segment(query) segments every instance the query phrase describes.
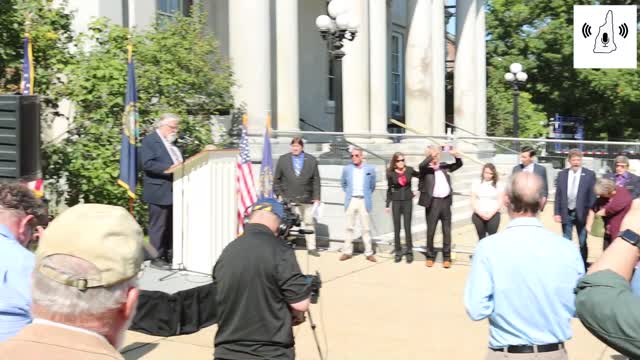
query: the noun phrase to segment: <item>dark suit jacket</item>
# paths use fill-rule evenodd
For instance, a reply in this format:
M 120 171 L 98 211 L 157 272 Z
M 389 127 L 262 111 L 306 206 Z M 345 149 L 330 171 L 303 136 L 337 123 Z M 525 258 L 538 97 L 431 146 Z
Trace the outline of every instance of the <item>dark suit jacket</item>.
M 434 170 L 429 165 L 430 160 L 428 157 L 419 164 L 419 189 L 421 193 L 418 204 L 427 208 L 430 208 L 433 198 L 433 191 L 435 184 L 435 177 Z M 453 190 L 451 186 L 450 176 L 449 173 L 458 169 L 464 164 L 460 158 L 456 158 L 456 162 L 452 164 L 444 163 L 440 164 L 440 168 L 444 173 L 448 183 L 451 188 L 451 195 L 447 197 L 450 206 L 452 203 L 452 196 Z
M 398 179 L 399 174 L 395 171 L 387 172 L 387 180 L 388 184 L 386 200 L 386 207 L 390 207 L 389 206 L 392 200 L 398 201 L 403 200 L 409 200 L 413 198 L 413 193 L 411 190 L 412 178 L 414 177 L 418 178 L 420 173 L 408 165 L 405 170 L 405 174 L 407 179 L 407 183 L 404 187 L 399 184 Z
M 626 181 L 624 186 L 631 194 L 634 199 L 640 197 L 640 177 L 629 172 L 628 171 L 629 177 Z M 603 177 L 611 180 L 615 182 L 616 180 L 616 173 L 606 173 Z
M 318 168 L 318 163 L 315 157 L 305 152 L 303 167 L 299 176 L 296 176 L 293 166 L 292 154 L 288 153 L 281 156 L 278 160 L 274 174 L 274 180 L 273 184 L 275 194 L 289 200 L 299 203 L 310 203 L 314 200 L 320 200 L 321 192 L 321 181 Z
M 576 205 L 576 218 L 580 223 L 585 224 L 589 209 L 593 207 L 596 199 L 594 192 L 594 188 L 596 177 L 594 172 L 583 167 L 582 169 L 577 192 Z M 556 188 L 554 208 L 554 215 L 560 215 L 563 223 L 568 222 L 568 177 L 570 169 L 568 168 L 560 171 L 556 180 Z
M 143 182 L 143 200 L 148 203 L 158 205 L 171 205 L 173 200 L 172 195 L 172 182 L 173 178 L 172 174 L 165 174 L 164 172 L 173 165 L 173 161 L 166 148 L 162 140 L 156 131 L 154 131 L 145 137 L 142 141 L 140 149 L 140 156 L 144 173 Z
M 547 177 L 546 168 L 538 164 L 534 163 L 534 173 L 538 175 L 542 178 L 543 182 L 543 195 L 546 199 L 548 196 L 548 182 Z M 521 164 L 517 165 L 513 168 L 512 174 L 515 174 L 523 170 L 524 166 Z

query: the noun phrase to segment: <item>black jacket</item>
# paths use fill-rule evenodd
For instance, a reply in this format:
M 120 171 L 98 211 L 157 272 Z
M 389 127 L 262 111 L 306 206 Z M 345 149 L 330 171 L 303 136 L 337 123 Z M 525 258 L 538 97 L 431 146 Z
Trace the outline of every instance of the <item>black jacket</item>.
M 407 166 L 405 169 L 405 173 L 407 180 L 406 186 L 401 186 L 398 181 L 399 174 L 395 171 L 387 172 L 387 181 L 388 183 L 386 199 L 386 207 L 389 207 L 391 201 L 409 200 L 413 198 L 413 193 L 411 190 L 411 182 L 413 177 L 418 178 L 419 174 L 416 170 L 411 167 Z
M 596 199 L 594 192 L 594 186 L 596 181 L 596 177 L 594 172 L 586 168 L 582 168 L 577 192 L 576 205 L 576 218 L 580 223 L 585 224 L 589 210 L 593 207 Z M 554 208 L 554 215 L 560 215 L 563 223 L 568 222 L 568 186 L 567 182 L 570 169 L 563 169 L 558 175 L 556 182 L 556 188 Z
M 430 208 L 433 200 L 433 192 L 435 184 L 435 177 L 434 170 L 429 165 L 429 157 L 420 163 L 419 168 L 419 189 L 421 193 L 418 204 L 427 208 Z M 444 173 L 451 190 L 451 195 L 447 197 L 450 206 L 452 203 L 452 196 L 453 190 L 451 186 L 451 182 L 449 173 L 455 171 L 464 165 L 460 158 L 456 157 L 456 162 L 452 164 L 444 163 L 440 163 L 440 168 Z
M 297 203 L 310 203 L 314 200 L 320 200 L 321 192 L 321 181 L 318 168 L 318 163 L 315 157 L 304 152 L 304 163 L 300 175 L 296 177 L 293 165 L 292 154 L 288 153 L 281 156 L 278 160 L 274 174 L 274 178 L 273 185 L 275 194 L 282 197 L 287 200 L 290 200 Z
M 546 168 L 536 163 L 534 163 L 534 168 L 533 173 L 534 173 L 542 178 L 543 182 L 543 195 L 546 199 L 548 196 L 548 184 Z M 511 174 L 515 174 L 519 172 L 523 171 L 524 167 L 522 164 L 519 164 L 514 167 Z
M 143 200 L 148 203 L 158 205 L 171 205 L 173 200 L 172 195 L 172 182 L 173 178 L 172 174 L 163 173 L 174 164 L 162 140 L 155 130 L 143 139 L 140 149 L 140 156 L 144 173 L 143 182 Z

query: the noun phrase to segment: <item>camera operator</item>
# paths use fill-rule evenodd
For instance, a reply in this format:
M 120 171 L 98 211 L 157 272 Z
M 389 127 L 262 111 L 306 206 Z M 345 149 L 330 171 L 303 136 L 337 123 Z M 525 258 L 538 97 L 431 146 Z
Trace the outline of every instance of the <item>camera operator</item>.
M 632 293 L 629 283 L 636 265 L 640 259 L 640 226 L 638 222 L 640 215 L 640 206 L 635 203 L 624 219 L 620 228 L 623 230 L 602 255 L 589 269 L 586 276 L 578 283 L 576 291 L 576 306 L 577 314 L 584 326 L 595 336 L 607 345 L 632 359 L 640 359 L 640 297 Z
M 306 276 L 302 274 L 293 250 L 280 236 L 281 221 L 285 215 L 283 205 L 274 199 L 268 198 L 259 200 L 252 206 L 249 220 L 242 235 L 230 243 L 224 250 L 213 270 L 213 278 L 216 288 L 216 302 L 218 314 L 218 329 L 215 338 L 215 359 L 221 360 L 250 359 L 295 359 L 294 342 L 292 327 L 304 321 L 304 313 L 309 309 L 311 286 Z

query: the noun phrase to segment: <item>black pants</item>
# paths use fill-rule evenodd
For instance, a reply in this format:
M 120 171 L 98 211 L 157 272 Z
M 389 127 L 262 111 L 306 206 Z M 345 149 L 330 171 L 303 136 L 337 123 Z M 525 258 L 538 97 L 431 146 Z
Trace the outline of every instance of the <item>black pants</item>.
M 394 230 L 394 242 L 395 254 L 398 255 L 403 253 L 408 254 L 412 253 L 413 244 L 412 243 L 411 225 L 412 217 L 412 200 L 397 200 L 392 202 L 392 210 Z M 406 248 L 404 252 L 402 252 L 400 240 L 401 217 L 402 216 L 404 221 L 405 239 Z
M 427 250 L 426 257 L 431 260 L 435 260 L 436 254 L 434 250 L 434 238 L 438 220 L 440 220 L 442 225 L 443 239 L 443 261 L 451 261 L 451 211 L 450 204 L 451 200 L 450 196 L 445 198 L 433 198 L 430 208 L 425 208 L 427 225 Z
M 172 205 L 163 205 L 149 204 L 149 219 L 148 232 L 150 243 L 157 250 L 159 258 L 167 258 L 169 250 L 172 250 Z
M 497 232 L 500 222 L 500 213 L 496 212 L 489 220 L 485 220 L 475 213 L 473 213 L 472 217 L 472 221 L 476 229 L 478 236 L 479 240 L 480 240 L 489 235 L 495 234 Z

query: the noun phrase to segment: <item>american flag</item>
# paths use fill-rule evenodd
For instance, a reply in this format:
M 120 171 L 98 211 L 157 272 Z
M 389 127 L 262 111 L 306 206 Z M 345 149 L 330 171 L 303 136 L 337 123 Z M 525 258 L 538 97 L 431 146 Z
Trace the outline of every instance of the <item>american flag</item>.
M 237 168 L 237 174 L 236 178 L 238 199 L 238 233 L 242 233 L 243 229 L 243 220 L 248 208 L 256 202 L 257 198 L 249 150 L 246 126 L 247 118 L 244 114 L 240 144 L 240 153 L 238 157 Z

